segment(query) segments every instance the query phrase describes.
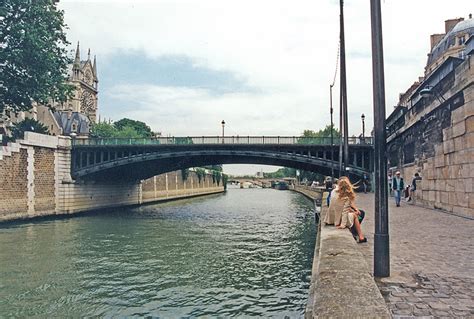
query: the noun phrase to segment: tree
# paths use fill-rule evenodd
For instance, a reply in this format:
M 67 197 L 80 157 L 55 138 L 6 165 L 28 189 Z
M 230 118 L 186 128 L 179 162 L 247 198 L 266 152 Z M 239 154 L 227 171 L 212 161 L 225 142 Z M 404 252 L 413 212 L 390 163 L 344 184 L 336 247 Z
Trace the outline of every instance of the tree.
M 23 139 L 24 137 L 24 133 L 27 131 L 33 132 L 41 134 L 48 134 L 48 128 L 44 125 L 36 120 L 28 118 L 26 118 L 26 119 L 14 125 L 12 131 L 12 140 L 14 141 L 17 139 Z
M 318 131 L 308 130 L 304 130 L 302 134 L 302 138 L 298 139 L 298 143 L 301 144 L 330 144 L 331 130 L 331 126 L 328 124 L 325 128 Z M 336 138 L 340 138 L 341 134 L 340 133 L 337 129 L 333 127 L 333 137 L 337 142 Z
M 92 125 L 90 135 L 91 137 L 100 138 L 112 138 L 116 137 L 117 133 L 117 129 L 111 124 L 104 122 L 100 122 L 102 123 L 97 123 Z
M 137 133 L 139 136 L 137 137 L 149 138 L 153 136 L 153 133 L 151 129 L 146 123 L 139 121 L 126 118 L 125 118 L 113 123 L 115 129 L 116 127 L 119 131 L 124 129 L 125 127 L 129 127 L 134 129 Z
M 63 11 L 57 9 L 55 1 L 47 0 L 3 0 L 0 9 L 0 114 L 7 107 L 15 112 L 31 110 L 33 100 L 46 105 L 52 99 L 58 101 L 65 101 L 72 93 L 73 87 L 67 83 L 67 68 L 70 61 L 66 53 L 67 40 L 64 31 L 65 26 L 63 16 Z
M 119 121 L 111 124 L 104 122 L 93 124 L 91 131 L 91 137 L 100 138 L 148 138 L 152 136 L 150 134 L 151 130 L 146 124 L 145 123 L 128 119 L 123 119 Z M 148 128 L 150 131 L 148 132 L 142 128 L 144 127 Z M 142 124 L 135 124 L 140 123 Z

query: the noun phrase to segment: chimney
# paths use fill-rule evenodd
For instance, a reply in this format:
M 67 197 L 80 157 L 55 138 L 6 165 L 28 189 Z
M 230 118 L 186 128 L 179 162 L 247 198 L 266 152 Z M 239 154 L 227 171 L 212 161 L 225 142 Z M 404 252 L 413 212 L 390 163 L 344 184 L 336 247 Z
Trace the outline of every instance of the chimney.
M 442 40 L 445 35 L 446 34 L 433 34 L 430 36 L 431 48 L 432 49 Z
M 445 21 L 445 33 L 447 33 L 453 29 L 455 25 L 464 20 L 464 18 L 457 18 L 455 19 L 450 19 Z

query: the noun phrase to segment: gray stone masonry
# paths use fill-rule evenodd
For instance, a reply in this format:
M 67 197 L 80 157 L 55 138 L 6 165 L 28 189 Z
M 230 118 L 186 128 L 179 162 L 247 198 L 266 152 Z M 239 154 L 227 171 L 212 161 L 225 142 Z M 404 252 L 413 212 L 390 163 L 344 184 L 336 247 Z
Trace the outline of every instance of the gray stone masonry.
M 412 318 L 416 317 L 435 318 L 474 318 L 474 220 L 452 215 L 435 210 L 419 207 L 402 202 L 401 207 L 396 208 L 393 199 L 389 197 L 389 215 L 391 274 L 389 278 L 377 279 L 377 284 L 394 318 Z M 362 225 L 362 229 L 369 241 L 369 245 L 358 245 L 370 267 L 370 272 L 373 274 L 374 194 L 358 194 L 357 199 L 358 207 L 366 211 L 366 217 Z
M 380 292 L 373 278 L 370 274 L 370 270 L 357 244 L 348 230 L 337 229 L 333 226 L 320 225 L 318 233 L 314 259 L 313 263 L 310 296 L 305 316 L 307 318 L 390 318 L 389 312 Z M 317 197 L 317 192 L 304 190 L 303 194 L 311 198 Z M 323 220 L 326 211 L 324 204 L 320 215 Z

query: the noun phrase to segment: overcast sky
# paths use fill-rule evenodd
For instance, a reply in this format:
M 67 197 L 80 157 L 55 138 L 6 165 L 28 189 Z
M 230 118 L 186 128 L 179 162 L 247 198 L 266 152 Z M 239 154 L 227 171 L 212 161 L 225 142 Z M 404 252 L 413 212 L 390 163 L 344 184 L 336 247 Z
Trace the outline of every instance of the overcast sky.
M 97 58 L 99 81 L 99 112 L 102 118 L 116 120 L 127 117 L 143 121 L 165 136 L 220 135 L 221 123 L 224 118 L 226 135 L 300 135 L 304 129 L 318 130 L 329 124 L 329 87 L 335 71 L 339 32 L 339 2 L 334 0 L 240 0 L 236 1 L 220 0 L 125 0 L 60 0 L 59 7 L 65 11 L 68 38 L 73 49 L 80 40 L 82 58 L 86 59 L 88 47 Z M 398 100 L 398 94 L 406 90 L 423 72 L 430 46 L 429 34 L 444 32 L 444 20 L 459 17 L 467 18 L 473 3 L 467 0 L 444 1 L 416 0 L 382 0 L 384 36 L 387 116 Z M 373 125 L 372 96 L 370 18 L 370 0 L 353 0 L 345 2 L 349 127 L 349 135 L 359 135 L 361 131 L 361 113 L 366 115 L 366 131 L 370 132 Z M 261 166 L 225 166 L 228 173 L 255 173 Z M 335 102 L 335 119 L 338 117 L 338 98 Z M 338 97 L 338 78 L 333 96 Z M 275 170 L 267 167 L 264 171 Z

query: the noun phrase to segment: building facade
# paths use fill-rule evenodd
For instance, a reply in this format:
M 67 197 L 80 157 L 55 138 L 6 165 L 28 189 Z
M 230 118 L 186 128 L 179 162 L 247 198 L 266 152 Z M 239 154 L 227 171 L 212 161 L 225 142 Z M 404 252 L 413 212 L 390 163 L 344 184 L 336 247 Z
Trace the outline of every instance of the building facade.
M 1 117 L 0 125 L 7 134 L 13 125 L 27 118 L 32 118 L 37 120 L 47 127 L 51 135 L 70 135 L 80 137 L 88 137 L 91 123 L 96 123 L 98 116 L 98 80 L 96 58 L 91 61 L 90 48 L 86 60 L 81 60 L 79 42 L 76 49 L 74 62 L 69 66 L 68 75 L 68 83 L 74 87 L 73 97 L 64 102 L 60 102 L 52 100 L 46 105 L 39 104 L 34 102 L 30 111 L 14 113 L 6 111 Z
M 418 204 L 451 212 L 465 216 L 474 217 L 474 63 L 473 59 L 474 21 L 471 17 L 469 20 L 455 19 L 446 21 L 447 33 L 435 39 L 431 38 L 432 47 L 425 70 L 425 75 L 412 85 L 406 93 L 400 95 L 400 100 L 393 112 L 387 119 L 387 132 L 388 138 L 387 155 L 390 171 L 400 170 L 409 185 L 415 173 L 422 175 L 422 181 L 417 182 L 416 200 Z

